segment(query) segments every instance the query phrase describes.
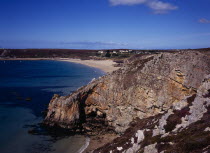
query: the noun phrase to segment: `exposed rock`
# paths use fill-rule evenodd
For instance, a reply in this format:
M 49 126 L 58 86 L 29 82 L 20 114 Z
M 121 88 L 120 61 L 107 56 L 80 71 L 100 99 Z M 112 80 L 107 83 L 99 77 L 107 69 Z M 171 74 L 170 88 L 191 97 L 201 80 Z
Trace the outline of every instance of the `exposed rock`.
M 127 152 L 128 149 L 131 153 L 140 152 L 189 152 L 210 152 L 210 132 L 209 128 L 210 124 L 210 97 L 202 96 L 209 92 L 210 86 L 210 76 L 207 77 L 202 84 L 197 90 L 198 91 L 196 95 L 188 96 L 184 99 L 177 103 L 176 102 L 176 106 L 181 106 L 182 101 L 188 101 L 188 104 L 180 109 L 180 107 L 176 107 L 172 106 L 167 112 L 147 118 L 143 119 L 138 119 L 130 125 L 130 128 L 126 130 L 124 134 L 111 142 L 102 147 L 97 149 L 96 152 L 104 153 L 109 151 L 109 147 L 114 153 L 116 150 L 116 146 L 120 145 L 123 147 L 122 152 Z M 137 151 L 133 151 L 133 135 L 135 135 L 135 131 L 139 131 L 137 130 L 145 131 L 143 140 L 135 143 L 135 148 L 139 148 Z M 183 122 L 183 118 L 185 118 L 185 122 Z M 164 132 L 167 131 L 167 133 Z
M 117 150 L 121 151 L 123 148 L 121 147 L 117 147 Z
M 157 151 L 156 146 L 158 144 L 154 143 L 156 144 L 152 144 L 144 147 L 144 153 L 158 153 L 158 149 Z
M 122 134 L 121 137 L 117 138 L 103 147 L 96 149 L 95 152 L 126 152 L 128 153 L 140 151 L 148 151 L 157 149 L 159 152 L 176 148 L 177 151 L 197 150 L 190 145 L 198 142 L 197 149 L 200 150 L 209 145 L 209 136 L 203 133 L 209 131 L 204 131 L 207 126 L 209 127 L 209 117 L 210 87 L 209 83 L 210 65 L 210 58 L 198 52 L 181 52 L 179 53 L 166 53 L 155 55 L 150 55 L 132 58 L 127 60 L 121 69 L 99 79 L 93 81 L 89 84 L 79 89 L 70 95 L 65 97 L 56 95 L 52 99 L 49 105 L 47 114 L 44 124 L 57 126 L 73 130 L 83 130 L 89 133 L 93 134 L 110 131 L 114 131 Z M 176 141 L 181 138 L 186 139 L 192 138 L 192 141 L 184 142 Z M 203 139 L 199 143 L 197 137 Z M 183 133 L 185 133 L 187 137 L 183 137 Z M 198 134 L 198 130 L 203 132 Z M 200 123 L 201 120 L 205 123 Z M 186 146 L 182 146 L 184 143 Z
M 171 114 L 174 114 L 172 110 L 170 108 L 167 113 L 162 116 L 159 120 L 159 122 L 158 126 L 155 126 L 155 129 L 153 131 L 153 136 L 160 135 L 166 134 L 165 133 L 165 128 L 164 128 L 167 124 L 167 120 Z
M 128 60 L 125 66 L 121 69 L 111 74 L 94 81 L 67 97 L 53 97 L 49 105 L 48 112 L 45 122 L 50 125 L 57 125 L 66 128 L 78 129 L 78 127 L 84 127 L 88 130 L 91 130 L 102 123 L 102 126 L 106 125 L 118 132 L 123 132 L 127 129 L 130 122 L 137 117 L 142 118 L 148 117 L 160 113 L 167 110 L 175 103 L 187 96 L 194 94 L 202 81 L 207 74 L 209 74 L 209 69 L 210 63 L 209 58 L 199 53 L 191 53 L 180 53 L 172 54 L 168 53 L 157 55 L 143 56 L 131 61 Z
M 208 94 L 210 87 L 210 80 L 207 79 L 210 79 L 210 75 L 208 75 L 203 84 L 202 84 L 197 92 L 197 94 L 193 102 L 192 101 L 192 106 L 190 106 L 189 115 L 182 117 L 182 123 L 177 125 L 174 131 L 176 131 L 181 128 L 184 128 L 195 122 L 199 120 L 203 117 L 204 113 L 205 113 L 209 110 L 207 109 L 210 105 L 210 99 L 205 96 L 204 95 Z
M 204 130 L 205 132 L 210 131 L 210 127 L 208 127 Z

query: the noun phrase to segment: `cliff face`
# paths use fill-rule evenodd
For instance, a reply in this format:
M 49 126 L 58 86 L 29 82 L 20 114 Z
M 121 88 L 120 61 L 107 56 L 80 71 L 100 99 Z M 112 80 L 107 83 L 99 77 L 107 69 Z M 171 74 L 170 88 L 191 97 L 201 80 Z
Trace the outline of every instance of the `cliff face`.
M 48 108 L 48 112 L 44 122 L 49 125 L 54 125 L 74 130 L 84 129 L 88 132 L 94 132 L 98 130 L 101 131 L 101 126 L 103 130 L 113 130 L 119 133 L 124 132 L 129 127 L 129 123 L 136 118 L 143 119 L 166 111 L 174 104 L 185 98 L 186 96 L 190 96 L 196 93 L 202 82 L 208 74 L 210 74 L 210 58 L 198 52 L 182 52 L 180 53 L 166 53 L 162 54 L 137 57 L 127 60 L 125 66 L 119 70 L 98 79 L 79 89 L 71 95 L 65 97 L 61 97 L 57 95 L 54 96 L 51 101 Z
M 142 119 L 137 119 L 130 124 L 130 128 L 127 129 L 121 137 L 116 138 L 111 142 L 102 147 L 95 150 L 94 152 L 99 152 L 103 153 L 112 152 L 135 153 L 138 152 L 151 153 L 155 153 L 159 152 L 163 153 L 169 153 L 173 152 L 180 153 L 188 153 L 186 152 L 195 153 L 202 152 L 206 153 L 210 152 L 210 75 L 208 75 L 203 81 L 202 85 L 198 88 L 196 93 L 190 96 L 188 96 L 178 102 L 174 103 L 170 108 L 162 114 L 159 114 L 148 118 Z

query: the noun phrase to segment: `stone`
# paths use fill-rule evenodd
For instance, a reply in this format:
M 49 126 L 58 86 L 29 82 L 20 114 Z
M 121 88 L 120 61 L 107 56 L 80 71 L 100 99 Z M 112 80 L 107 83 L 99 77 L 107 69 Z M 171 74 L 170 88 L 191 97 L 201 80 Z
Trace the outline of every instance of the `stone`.
M 143 56 L 130 60 L 128 59 L 123 68 L 99 79 L 94 80 L 86 86 L 82 87 L 72 94 L 65 97 L 56 95 L 52 99 L 49 105 L 47 114 L 44 123 L 48 125 L 56 125 L 64 128 L 75 129 L 88 125 L 86 123 L 94 119 L 102 121 L 101 123 L 111 127 L 118 133 L 123 133 L 128 128 L 131 121 L 137 117 L 139 118 L 143 118 L 162 113 L 171 107 L 175 103 L 176 103 L 185 97 L 195 93 L 194 89 L 198 88 L 200 84 L 206 75 L 209 74 L 210 61 L 205 55 L 193 52 L 179 53 L 164 53 L 160 55 L 155 55 Z
M 144 153 L 158 153 L 158 149 L 157 151 L 156 146 L 158 144 L 154 143 L 156 144 L 147 145 L 149 146 L 144 147 Z
M 94 152 L 116 152 L 118 151 L 127 153 L 146 152 L 157 152 L 170 151 L 174 149 L 178 152 L 187 152 L 200 151 L 210 145 L 208 135 L 204 133 L 206 128 L 209 127 L 210 97 L 210 57 L 202 53 L 191 51 L 192 52 L 184 51 L 186 52 L 165 53 L 154 55 L 137 56 L 126 60 L 124 65 L 121 69 L 93 81 L 87 85 L 80 88 L 69 96 L 54 96 L 50 102 L 47 114 L 43 123 L 49 126 L 56 126 L 75 131 L 84 130 L 88 133 L 95 134 L 99 134 L 104 132 L 111 131 L 120 134 L 120 136 L 102 147 L 96 149 Z M 196 149 L 194 146 L 198 146 Z

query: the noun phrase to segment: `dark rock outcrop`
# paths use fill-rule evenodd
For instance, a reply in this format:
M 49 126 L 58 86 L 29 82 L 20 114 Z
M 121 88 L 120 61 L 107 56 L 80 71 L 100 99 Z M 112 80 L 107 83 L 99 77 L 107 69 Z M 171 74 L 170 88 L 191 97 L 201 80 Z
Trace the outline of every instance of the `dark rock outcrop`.
M 182 133 L 187 127 L 196 130 L 195 124 L 203 120 L 205 123 L 205 127 L 209 116 L 209 90 L 210 58 L 198 52 L 181 52 L 179 53 L 166 53 L 155 55 L 150 55 L 130 58 L 126 61 L 124 67 L 119 70 L 95 80 L 68 96 L 62 97 L 55 95 L 51 101 L 48 108 L 48 112 L 46 117 L 44 123 L 48 125 L 54 125 L 73 130 L 84 130 L 87 132 L 100 132 L 112 130 L 118 133 L 125 133 L 118 139 L 104 147 L 100 148 L 95 151 L 105 152 L 110 151 L 115 152 L 135 152 L 139 151 L 150 152 L 160 151 L 170 146 L 170 142 L 179 146 L 179 143 L 171 141 L 172 137 L 176 140 L 182 137 L 178 135 L 173 136 L 173 132 L 176 132 L 182 129 Z M 171 139 L 166 141 L 166 145 L 162 147 L 162 135 L 164 139 L 169 138 L 168 133 Z M 209 140 L 208 136 L 205 140 Z

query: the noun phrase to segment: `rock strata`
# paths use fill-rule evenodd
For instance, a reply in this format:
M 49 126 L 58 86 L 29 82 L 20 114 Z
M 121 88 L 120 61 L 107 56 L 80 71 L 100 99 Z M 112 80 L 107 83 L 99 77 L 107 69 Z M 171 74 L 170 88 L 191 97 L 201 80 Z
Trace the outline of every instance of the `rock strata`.
M 150 153 L 161 152 L 168 153 L 175 152 L 182 153 L 191 152 L 195 153 L 202 152 L 210 152 L 210 130 L 208 130 L 210 125 L 210 98 L 209 94 L 210 88 L 210 74 L 198 89 L 196 94 L 190 97 L 186 97 L 182 100 L 178 102 L 173 104 L 169 110 L 162 114 L 159 114 L 148 118 L 142 119 L 137 119 L 130 124 L 130 128 L 127 129 L 124 134 L 102 147 L 95 150 L 94 152 L 99 152 L 103 153 L 108 152 L 118 152 L 118 147 L 124 148 L 119 151 L 125 153 L 134 153 L 139 152 Z M 143 131 L 142 135 L 145 136 L 139 141 L 135 131 Z M 180 104 L 181 106 L 184 101 L 188 104 L 182 107 L 176 107 Z
M 168 139 L 170 132 L 177 132 L 182 129 L 182 131 L 202 120 L 208 119 L 209 111 L 209 104 L 210 90 L 209 86 L 210 62 L 210 58 L 199 52 L 180 52 L 178 53 L 165 53 L 154 55 L 136 56 L 127 60 L 122 68 L 112 73 L 93 81 L 86 86 L 82 87 L 68 96 L 61 96 L 55 95 L 50 102 L 47 115 L 44 121 L 45 124 L 52 126 L 57 126 L 75 131 L 80 130 L 85 131 L 92 134 L 113 131 L 123 135 L 104 147 L 94 151 L 96 152 L 136 152 L 138 151 L 151 152 L 152 148 L 156 148 L 157 151 L 164 151 L 165 147 L 177 142 L 171 141 L 173 135 Z M 174 139 L 180 138 L 176 135 Z M 205 127 L 202 131 L 206 132 Z M 210 139 L 205 137 L 205 140 Z M 164 143 L 163 148 L 161 143 Z

